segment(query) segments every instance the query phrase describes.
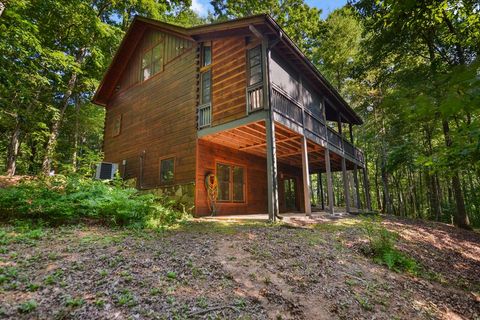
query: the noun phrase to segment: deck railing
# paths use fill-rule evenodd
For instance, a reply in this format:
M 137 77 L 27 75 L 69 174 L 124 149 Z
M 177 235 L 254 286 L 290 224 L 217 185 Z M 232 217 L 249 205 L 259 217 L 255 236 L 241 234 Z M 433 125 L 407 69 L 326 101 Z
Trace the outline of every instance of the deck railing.
M 303 110 L 300 104 L 290 97 L 282 90 L 273 85 L 272 86 L 272 102 L 274 109 L 291 120 L 301 125 L 303 124 Z
M 344 153 L 352 158 L 364 164 L 364 157 L 362 152 L 358 149 L 349 141 L 333 129 L 325 125 L 324 121 L 320 119 L 299 103 L 280 88 L 272 84 L 272 105 L 274 110 L 278 113 L 301 126 L 318 137 L 328 142 L 329 145 Z
M 263 85 L 264 84 L 260 83 L 255 85 L 247 87 L 247 102 L 248 112 L 250 113 L 264 108 Z
M 210 126 L 211 124 L 211 117 L 212 119 L 211 112 L 211 105 L 212 104 L 209 103 L 201 105 L 198 108 L 198 127 L 199 129 Z

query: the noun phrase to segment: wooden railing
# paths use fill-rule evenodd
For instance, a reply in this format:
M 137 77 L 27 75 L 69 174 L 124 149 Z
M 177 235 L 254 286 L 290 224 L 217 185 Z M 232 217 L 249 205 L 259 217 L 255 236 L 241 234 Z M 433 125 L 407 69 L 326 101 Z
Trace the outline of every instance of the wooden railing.
M 264 84 L 260 83 L 255 85 L 247 87 L 247 102 L 248 112 L 250 113 L 264 108 L 263 85 Z
M 211 112 L 211 105 L 212 104 L 209 103 L 202 105 L 201 104 L 198 108 L 198 129 L 199 129 L 210 126 L 211 124 L 211 117 L 212 119 Z
M 303 111 L 302 106 L 287 94 L 280 89 L 273 85 L 272 86 L 272 105 L 276 111 L 297 123 L 301 125 L 303 124 L 303 114 L 302 116 Z
M 305 129 L 322 139 L 328 142 L 329 145 L 364 164 L 364 158 L 363 153 L 344 137 L 331 128 L 325 125 L 325 123 L 307 109 L 302 107 L 302 105 L 296 101 L 281 89 L 274 85 L 272 85 L 272 105 L 274 110 L 283 116 L 300 125 Z

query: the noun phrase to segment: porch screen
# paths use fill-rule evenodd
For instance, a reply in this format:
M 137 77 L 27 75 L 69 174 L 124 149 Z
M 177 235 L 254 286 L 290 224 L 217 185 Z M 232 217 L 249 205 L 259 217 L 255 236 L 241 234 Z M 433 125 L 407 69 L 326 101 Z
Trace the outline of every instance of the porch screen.
M 245 185 L 244 168 L 239 166 L 218 163 L 216 167 L 216 173 L 218 181 L 218 201 L 229 202 L 245 202 Z

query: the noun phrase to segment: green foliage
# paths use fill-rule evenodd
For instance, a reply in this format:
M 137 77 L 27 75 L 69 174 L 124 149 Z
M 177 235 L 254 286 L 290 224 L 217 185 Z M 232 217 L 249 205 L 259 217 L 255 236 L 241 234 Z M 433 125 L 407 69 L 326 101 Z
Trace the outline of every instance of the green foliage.
M 414 259 L 407 256 L 406 254 L 395 248 L 398 237 L 398 235 L 388 230 L 380 224 L 380 217 L 368 217 L 363 219 L 362 229 L 368 240 L 368 247 L 365 253 L 373 257 L 373 259 L 376 263 L 387 266 L 391 270 L 398 272 L 405 272 L 416 275 L 419 271 L 419 267 L 417 263 Z
M 0 209 L 3 214 L 11 218 L 54 223 L 77 222 L 83 219 L 99 219 L 111 225 L 133 225 L 139 227 L 151 226 L 157 228 L 172 224 L 185 217 L 185 213 L 173 209 L 173 203 L 165 203 L 164 199 L 160 199 L 151 194 L 142 194 L 135 189 L 116 186 L 110 182 L 73 177 L 57 176 L 48 178 L 25 181 L 15 186 L 0 190 Z M 41 228 L 24 233 L 23 237 L 34 239 L 40 238 L 43 234 Z M 3 240 L 6 235 L 2 235 Z
M 33 300 L 29 300 L 22 303 L 18 306 L 18 311 L 21 313 L 29 313 L 33 311 L 37 308 L 37 304 L 35 300 L 31 299 Z
M 65 301 L 65 306 L 75 308 L 82 306 L 85 302 L 82 298 L 78 297 L 77 298 L 73 298 L 69 296 L 68 296 Z

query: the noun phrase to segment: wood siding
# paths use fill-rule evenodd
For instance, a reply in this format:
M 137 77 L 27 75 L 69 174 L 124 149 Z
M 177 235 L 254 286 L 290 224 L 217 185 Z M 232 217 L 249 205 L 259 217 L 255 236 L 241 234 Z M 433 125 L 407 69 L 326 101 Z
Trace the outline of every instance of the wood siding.
M 231 37 L 212 42 L 212 125 L 214 126 L 238 119 L 246 116 L 246 42 L 244 37 Z
M 125 174 L 126 178 L 140 177 L 143 161 L 143 183 L 140 187 L 148 188 L 160 186 L 159 175 L 160 158 L 170 156 L 175 157 L 175 165 L 174 184 L 193 183 L 195 179 L 196 130 L 195 126 L 196 116 L 196 61 L 192 43 L 185 44 L 185 40 L 181 39 L 176 40 L 170 35 L 156 31 L 148 31 L 143 38 L 126 68 L 127 71 L 119 81 L 121 88 L 108 103 L 107 109 L 104 145 L 105 161 L 116 162 L 120 164 L 120 172 Z M 144 82 L 140 82 L 140 59 L 145 49 L 154 45 L 159 41 L 165 41 L 166 45 L 164 70 Z M 114 122 L 121 115 L 121 126 L 119 135 L 113 137 Z M 175 56 L 172 51 L 183 47 Z M 126 167 L 121 166 L 123 159 L 127 161 Z
M 267 187 L 266 158 L 261 157 L 206 141 L 199 139 L 197 147 L 198 153 L 197 157 L 198 161 L 197 165 L 196 186 L 196 216 L 210 215 L 210 211 L 207 200 L 207 195 L 204 180 L 207 174 L 215 173 L 215 167 L 217 162 L 237 165 L 244 167 L 246 171 L 246 196 L 245 203 L 217 203 L 217 215 L 267 213 L 268 209 L 267 198 Z M 301 169 L 279 164 L 279 175 L 284 174 L 296 178 L 298 185 L 296 197 L 299 202 L 300 210 L 303 210 L 300 199 L 303 199 L 302 174 Z M 281 180 L 279 176 L 279 184 Z
M 127 90 L 131 87 L 139 83 L 141 79 L 141 60 L 144 52 L 149 49 L 163 42 L 164 46 L 164 50 L 163 61 L 164 65 L 168 64 L 174 59 L 178 57 L 183 53 L 189 50 L 194 46 L 194 42 L 183 39 L 161 32 L 150 29 L 148 29 L 144 34 L 142 39 L 126 67 L 124 72 L 117 85 L 119 86 L 121 92 Z

